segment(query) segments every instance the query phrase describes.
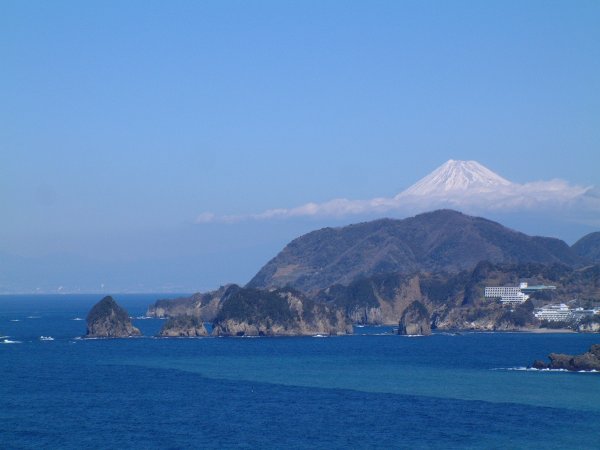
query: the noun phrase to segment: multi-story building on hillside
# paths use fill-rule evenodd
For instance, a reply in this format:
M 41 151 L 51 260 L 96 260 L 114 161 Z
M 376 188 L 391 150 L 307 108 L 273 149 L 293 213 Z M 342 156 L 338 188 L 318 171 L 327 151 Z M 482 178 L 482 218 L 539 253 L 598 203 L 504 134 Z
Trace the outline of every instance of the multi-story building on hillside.
M 573 319 L 573 315 L 571 309 L 565 304 L 561 304 L 557 305 L 548 305 L 544 307 L 540 308 L 534 312 L 534 316 L 539 320 L 553 322 L 565 322 L 569 321 Z
M 528 283 L 521 283 L 519 287 L 510 286 L 496 287 L 485 287 L 484 296 L 487 298 L 499 298 L 502 304 L 508 304 L 506 305 L 516 304 L 520 304 L 524 302 L 529 299 L 529 295 L 522 292 L 522 288 L 526 288 Z
M 534 313 L 535 317 L 540 320 L 552 322 L 573 322 L 578 323 L 585 318 L 593 316 L 599 313 L 600 311 L 592 309 L 593 310 L 587 310 L 581 307 L 573 309 L 564 304 L 560 304 L 558 305 L 547 305 L 538 309 Z

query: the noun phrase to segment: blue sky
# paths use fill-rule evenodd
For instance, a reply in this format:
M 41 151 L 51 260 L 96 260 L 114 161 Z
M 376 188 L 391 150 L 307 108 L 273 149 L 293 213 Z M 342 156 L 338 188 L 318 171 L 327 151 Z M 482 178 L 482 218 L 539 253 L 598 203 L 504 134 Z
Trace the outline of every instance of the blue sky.
M 113 289 L 155 290 L 170 286 L 184 290 L 210 289 L 228 281 L 244 283 L 283 245 L 297 235 L 322 226 L 347 224 L 366 217 L 308 218 L 229 224 L 195 224 L 199 214 L 244 215 L 338 198 L 365 199 L 394 196 L 449 159 L 476 160 L 511 181 L 521 183 L 559 178 L 578 186 L 600 185 L 600 3 L 593 1 L 564 2 L 318 1 L 277 2 L 217 1 L 213 2 L 91 1 L 22 2 L 4 0 L 0 5 L 0 198 L 3 214 L 0 230 L 0 257 L 19 290 L 92 289 L 103 283 Z M 522 222 L 510 217 L 507 224 L 531 233 L 556 235 L 571 242 L 595 226 Z

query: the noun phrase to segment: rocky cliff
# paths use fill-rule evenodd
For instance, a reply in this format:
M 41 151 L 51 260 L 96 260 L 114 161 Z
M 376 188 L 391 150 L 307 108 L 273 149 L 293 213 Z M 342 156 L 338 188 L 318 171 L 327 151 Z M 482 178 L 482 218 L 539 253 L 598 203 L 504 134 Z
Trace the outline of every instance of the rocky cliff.
M 212 322 L 215 318 L 220 307 L 221 299 L 232 285 L 225 285 L 216 290 L 206 293 L 196 293 L 189 297 L 182 297 L 174 299 L 164 299 L 158 300 L 148 308 L 146 315 L 152 317 L 160 318 L 173 317 L 185 315 L 194 316 L 204 322 Z
M 533 309 L 550 303 L 559 303 L 567 299 L 578 298 L 582 306 L 589 308 L 600 306 L 600 264 L 577 269 L 559 264 L 523 263 L 519 264 L 496 264 L 481 262 L 473 269 L 457 273 L 437 272 L 392 273 L 360 278 L 347 285 L 335 285 L 309 296 L 289 288 L 281 290 L 262 290 L 242 288 L 236 285 L 229 285 L 211 293 L 195 295 L 186 299 L 160 300 L 148 310 L 156 316 L 192 315 L 203 321 L 220 321 L 220 327 L 217 332 L 228 334 L 248 333 L 255 334 L 294 334 L 280 327 L 274 332 L 275 323 L 284 323 L 271 320 L 269 333 L 264 322 L 260 327 L 248 321 L 261 315 L 259 308 L 269 308 L 276 303 L 267 301 L 277 291 L 281 297 L 283 292 L 295 292 L 294 296 L 304 305 L 313 304 L 318 317 L 326 317 L 319 304 L 336 316 L 341 315 L 345 323 L 398 325 L 404 311 L 415 299 L 423 304 L 431 315 L 431 327 L 443 330 L 509 331 L 536 328 L 540 325 L 533 316 Z M 530 301 L 513 308 L 504 307 L 496 300 L 484 298 L 484 286 L 518 285 L 523 278 L 534 284 L 556 285 L 556 290 L 535 292 Z M 227 299 L 241 291 L 248 304 L 251 298 L 257 300 L 254 308 L 247 304 L 236 317 L 219 315 Z M 325 334 L 327 327 L 323 324 L 320 328 L 307 329 L 300 334 Z M 592 323 L 581 327 L 580 331 L 600 331 L 600 325 Z
M 224 299 L 213 326 L 213 335 L 238 336 L 312 335 L 318 334 L 331 335 L 352 333 L 352 327 L 340 310 L 324 304 L 315 302 L 307 298 L 299 292 L 292 289 L 280 289 L 271 291 L 252 289 L 239 289 Z
M 595 344 L 590 347 L 589 351 L 581 355 L 574 355 L 551 353 L 548 357 L 551 363 L 547 364 L 543 361 L 535 361 L 532 366 L 533 368 L 542 369 L 560 369 L 572 371 L 600 371 L 600 344 Z
M 596 315 L 595 316 L 586 318 L 581 321 L 577 326 L 577 331 L 581 332 L 592 333 L 596 333 L 600 332 L 600 316 Z
M 426 307 L 420 301 L 414 301 L 405 309 L 399 322 L 398 334 L 403 335 L 431 335 L 431 317 Z
M 86 337 L 90 338 L 95 337 L 120 338 L 123 337 L 137 336 L 141 334 L 139 330 L 133 326 L 126 310 L 119 306 L 112 297 L 107 296 L 94 305 L 87 316 L 87 328 Z
M 588 307 L 600 304 L 600 266 L 593 266 L 577 269 L 558 264 L 547 265 L 534 263 L 514 264 L 493 264 L 483 261 L 472 270 L 455 273 L 435 273 L 419 272 L 411 274 L 394 273 L 359 279 L 346 286 L 336 285 L 319 292 L 315 299 L 343 309 L 349 319 L 355 323 L 396 325 L 405 309 L 415 300 L 420 301 L 432 314 L 432 326 L 439 329 L 467 329 L 484 331 L 501 330 L 517 330 L 539 326 L 532 313 L 534 308 L 550 303 L 555 303 L 576 297 Z M 514 308 L 503 307 L 498 301 L 484 298 L 484 286 L 518 285 L 522 279 L 527 279 L 536 284 L 556 285 L 556 290 L 534 292 L 531 301 Z
M 208 334 L 203 322 L 197 316 L 183 315 L 169 318 L 165 323 L 159 333 L 159 336 L 164 337 L 196 337 L 207 336 Z

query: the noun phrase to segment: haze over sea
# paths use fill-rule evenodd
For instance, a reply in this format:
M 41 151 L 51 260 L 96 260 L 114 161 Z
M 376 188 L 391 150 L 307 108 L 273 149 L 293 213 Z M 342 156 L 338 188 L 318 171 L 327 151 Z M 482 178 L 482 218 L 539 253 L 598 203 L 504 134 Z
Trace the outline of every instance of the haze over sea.
M 66 295 L 58 296 L 0 296 L 0 331 L 12 344 L 0 345 L 0 435 L 3 448 L 232 448 L 471 448 L 596 448 L 600 434 L 600 377 L 596 374 L 516 370 L 551 352 L 581 353 L 598 340 L 596 335 L 574 334 L 480 333 L 441 333 L 428 337 L 410 338 L 389 334 L 390 327 L 355 328 L 357 335 L 338 337 L 156 339 L 151 337 L 109 340 L 78 340 L 85 332 L 85 314 L 100 297 L 96 295 Z M 116 295 L 117 299 L 133 317 L 141 316 L 158 295 Z M 155 334 L 163 322 L 156 319 L 133 319 L 146 337 Z M 41 336 L 52 336 L 54 341 L 40 341 Z

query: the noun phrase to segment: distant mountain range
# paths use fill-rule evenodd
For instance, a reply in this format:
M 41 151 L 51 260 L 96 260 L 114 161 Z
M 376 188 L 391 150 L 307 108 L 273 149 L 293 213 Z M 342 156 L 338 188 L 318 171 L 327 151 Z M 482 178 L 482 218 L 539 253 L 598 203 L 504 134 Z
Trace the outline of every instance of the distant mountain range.
M 473 269 L 481 260 L 493 263 L 524 263 L 531 262 L 547 264 L 558 263 L 573 267 L 585 264 L 585 259 L 581 251 L 576 252 L 560 239 L 530 236 L 505 227 L 500 224 L 483 218 L 470 216 L 451 210 L 438 210 L 402 220 L 384 219 L 337 228 L 326 228 L 309 233 L 292 241 L 248 282 L 248 287 L 265 288 L 290 286 L 308 293 L 315 292 L 336 284 L 347 285 L 359 278 L 388 273 L 439 272 L 454 272 Z M 454 185 L 463 185 L 461 179 L 455 179 Z M 478 180 L 481 185 L 487 185 L 485 181 Z M 477 178 L 475 171 L 472 179 Z M 497 183 L 504 183 L 500 178 Z

